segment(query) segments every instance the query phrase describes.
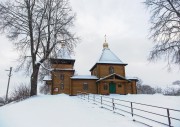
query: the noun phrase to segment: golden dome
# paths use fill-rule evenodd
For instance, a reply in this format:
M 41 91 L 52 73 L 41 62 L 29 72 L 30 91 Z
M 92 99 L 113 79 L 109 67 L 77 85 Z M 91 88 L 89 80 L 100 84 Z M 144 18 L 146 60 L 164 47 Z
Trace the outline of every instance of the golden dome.
M 103 48 L 108 48 L 108 43 L 106 42 L 103 43 Z

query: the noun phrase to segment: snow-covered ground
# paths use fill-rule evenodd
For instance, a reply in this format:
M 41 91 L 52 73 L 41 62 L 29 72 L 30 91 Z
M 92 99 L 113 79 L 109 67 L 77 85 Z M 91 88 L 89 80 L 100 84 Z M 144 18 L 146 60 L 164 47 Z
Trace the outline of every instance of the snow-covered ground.
M 152 95 L 127 95 L 123 95 L 111 94 L 113 95 L 103 96 L 102 97 L 102 106 L 106 109 L 112 110 L 117 113 L 121 113 L 120 114 L 132 119 L 139 121 L 152 126 L 155 127 L 164 127 L 167 125 L 160 124 L 143 118 L 139 116 L 141 116 L 169 125 L 169 121 L 167 115 L 168 117 L 167 111 L 168 109 L 171 119 L 170 117 L 171 126 L 176 127 L 180 127 L 180 100 L 180 96 L 166 96 L 158 94 Z M 95 95 L 95 103 L 101 106 L 101 96 L 99 95 Z M 93 102 L 94 102 L 94 95 L 89 95 L 90 100 Z M 132 115 L 131 102 L 134 102 L 132 103 L 133 111 L 133 118 Z M 111 102 L 114 102 L 115 109 L 114 111 L 112 106 L 114 104 L 113 103 Z M 86 100 L 88 100 L 88 96 L 86 96 Z M 175 120 L 175 119 L 179 119 L 179 120 Z M 113 100 L 111 99 L 114 98 Z M 177 110 L 172 110 L 175 109 Z
M 32 97 L 28 99 L 21 102 L 16 103 L 7 105 L 2 107 L 0 107 L 0 127 L 102 127 L 143 127 L 145 126 L 140 124 L 132 121 L 131 120 L 98 107 L 98 106 L 83 100 L 79 99 L 77 96 L 73 97 L 67 95 L 61 94 L 59 95 L 46 95 L 34 97 Z
M 21 102 L 13 103 L 7 105 L 0 108 L 0 127 L 85 127 L 102 127 L 100 126 L 107 127 L 146 127 L 146 126 L 137 122 L 133 122 L 132 117 L 128 116 L 124 117 L 105 109 L 106 108 L 100 108 L 100 104 L 94 104 L 94 102 L 81 99 L 76 96 L 70 96 L 63 94 L 58 95 L 41 95 L 34 97 L 28 99 Z M 133 101 L 143 103 L 171 108 L 180 109 L 180 97 L 167 96 L 159 95 L 110 95 L 109 97 L 117 98 L 119 99 Z M 178 118 L 180 118 L 180 113 L 175 115 Z M 161 127 L 161 125 L 157 125 L 159 126 L 154 127 Z M 176 126 L 179 127 L 180 125 L 177 124 Z

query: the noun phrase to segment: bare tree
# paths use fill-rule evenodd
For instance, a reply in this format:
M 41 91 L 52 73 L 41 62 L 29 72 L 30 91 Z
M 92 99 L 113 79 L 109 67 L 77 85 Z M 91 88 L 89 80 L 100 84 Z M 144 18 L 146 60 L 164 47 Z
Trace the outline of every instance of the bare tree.
M 43 85 L 41 85 L 40 88 L 40 93 L 45 94 L 50 94 L 50 90 L 51 92 L 49 85 L 45 84 Z
M 31 81 L 31 96 L 36 95 L 37 93 L 37 84 L 40 67 L 45 61 L 47 61 L 50 56 L 54 56 L 55 57 L 57 53 L 60 48 L 60 44 L 63 43 L 67 46 L 70 53 L 72 52 L 74 47 L 76 43 L 76 39 L 75 35 L 71 31 L 71 27 L 73 26 L 73 22 L 75 18 L 75 14 L 72 11 L 69 5 L 69 0 L 17 0 L 11 1 L 13 0 L 8 0 L 5 2 L 0 2 L 0 30 L 7 35 L 8 38 L 14 42 L 13 43 L 19 54 L 19 65 L 17 69 L 18 70 L 24 69 L 26 73 L 31 75 L 30 79 Z
M 172 85 L 179 85 L 180 87 L 180 80 L 177 80 L 173 82 Z
M 145 4 L 150 11 L 151 15 L 150 22 L 151 20 L 151 25 L 152 25 L 150 30 L 151 30 L 150 38 L 154 41 L 155 45 L 151 52 L 150 51 L 150 55 L 149 59 L 151 60 L 155 60 L 163 58 L 167 61 L 169 67 L 171 67 L 171 63 L 172 64 L 180 65 L 180 1 L 178 0 L 145 0 Z
M 142 93 L 142 87 L 143 83 L 142 79 L 141 79 L 137 77 L 136 77 L 138 80 L 136 87 L 137 85 L 137 93 L 140 94 Z
M 163 91 L 161 87 L 155 87 L 154 89 L 155 93 L 162 94 L 163 92 Z
M 22 83 L 18 86 L 14 87 L 14 88 L 11 93 L 10 100 L 13 101 L 17 101 L 25 99 L 29 97 L 30 97 L 30 86 L 29 86 L 25 84 Z
M 1 96 L 0 98 L 0 106 L 3 106 L 5 102 L 5 101 Z
M 142 79 L 141 79 L 137 77 L 136 78 L 138 79 L 137 86 L 137 93 L 140 94 L 155 94 L 156 92 L 154 88 L 149 85 L 147 85 L 143 84 L 143 83 Z
M 150 87 L 152 86 L 146 85 L 142 85 L 141 88 L 142 91 L 141 94 L 155 94 L 155 92 L 154 88 Z

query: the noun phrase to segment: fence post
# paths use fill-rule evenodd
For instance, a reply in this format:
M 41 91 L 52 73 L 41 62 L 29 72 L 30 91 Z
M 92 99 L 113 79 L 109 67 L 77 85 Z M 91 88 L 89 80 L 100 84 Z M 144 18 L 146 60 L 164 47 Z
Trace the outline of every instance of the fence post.
M 131 105 L 131 112 L 133 118 L 133 103 L 131 102 L 130 101 Z
M 94 97 L 94 104 L 95 102 L 95 94 L 93 95 Z
M 88 95 L 88 103 L 89 101 L 89 93 Z
M 115 109 L 114 98 L 112 98 L 112 100 L 113 112 Z
M 102 95 L 101 97 L 101 106 L 102 104 Z
M 171 123 L 169 110 L 167 107 L 167 115 L 168 119 L 169 127 L 171 127 Z

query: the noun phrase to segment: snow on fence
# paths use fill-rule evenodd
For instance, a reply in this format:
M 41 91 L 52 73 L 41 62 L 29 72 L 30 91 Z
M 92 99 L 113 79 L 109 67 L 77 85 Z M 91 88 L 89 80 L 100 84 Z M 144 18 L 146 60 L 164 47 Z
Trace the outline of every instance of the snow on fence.
M 85 100 L 91 101 L 96 104 L 100 105 L 101 108 L 104 108 L 114 112 L 120 115 L 125 116 L 132 118 L 133 121 L 136 121 L 152 127 L 154 126 L 156 127 L 160 126 L 169 127 L 180 127 L 180 120 L 179 118 L 180 114 L 180 110 L 168 108 L 157 106 L 146 104 L 134 102 L 118 99 L 113 98 L 102 95 L 92 94 L 87 93 L 83 92 L 78 92 L 78 97 Z

